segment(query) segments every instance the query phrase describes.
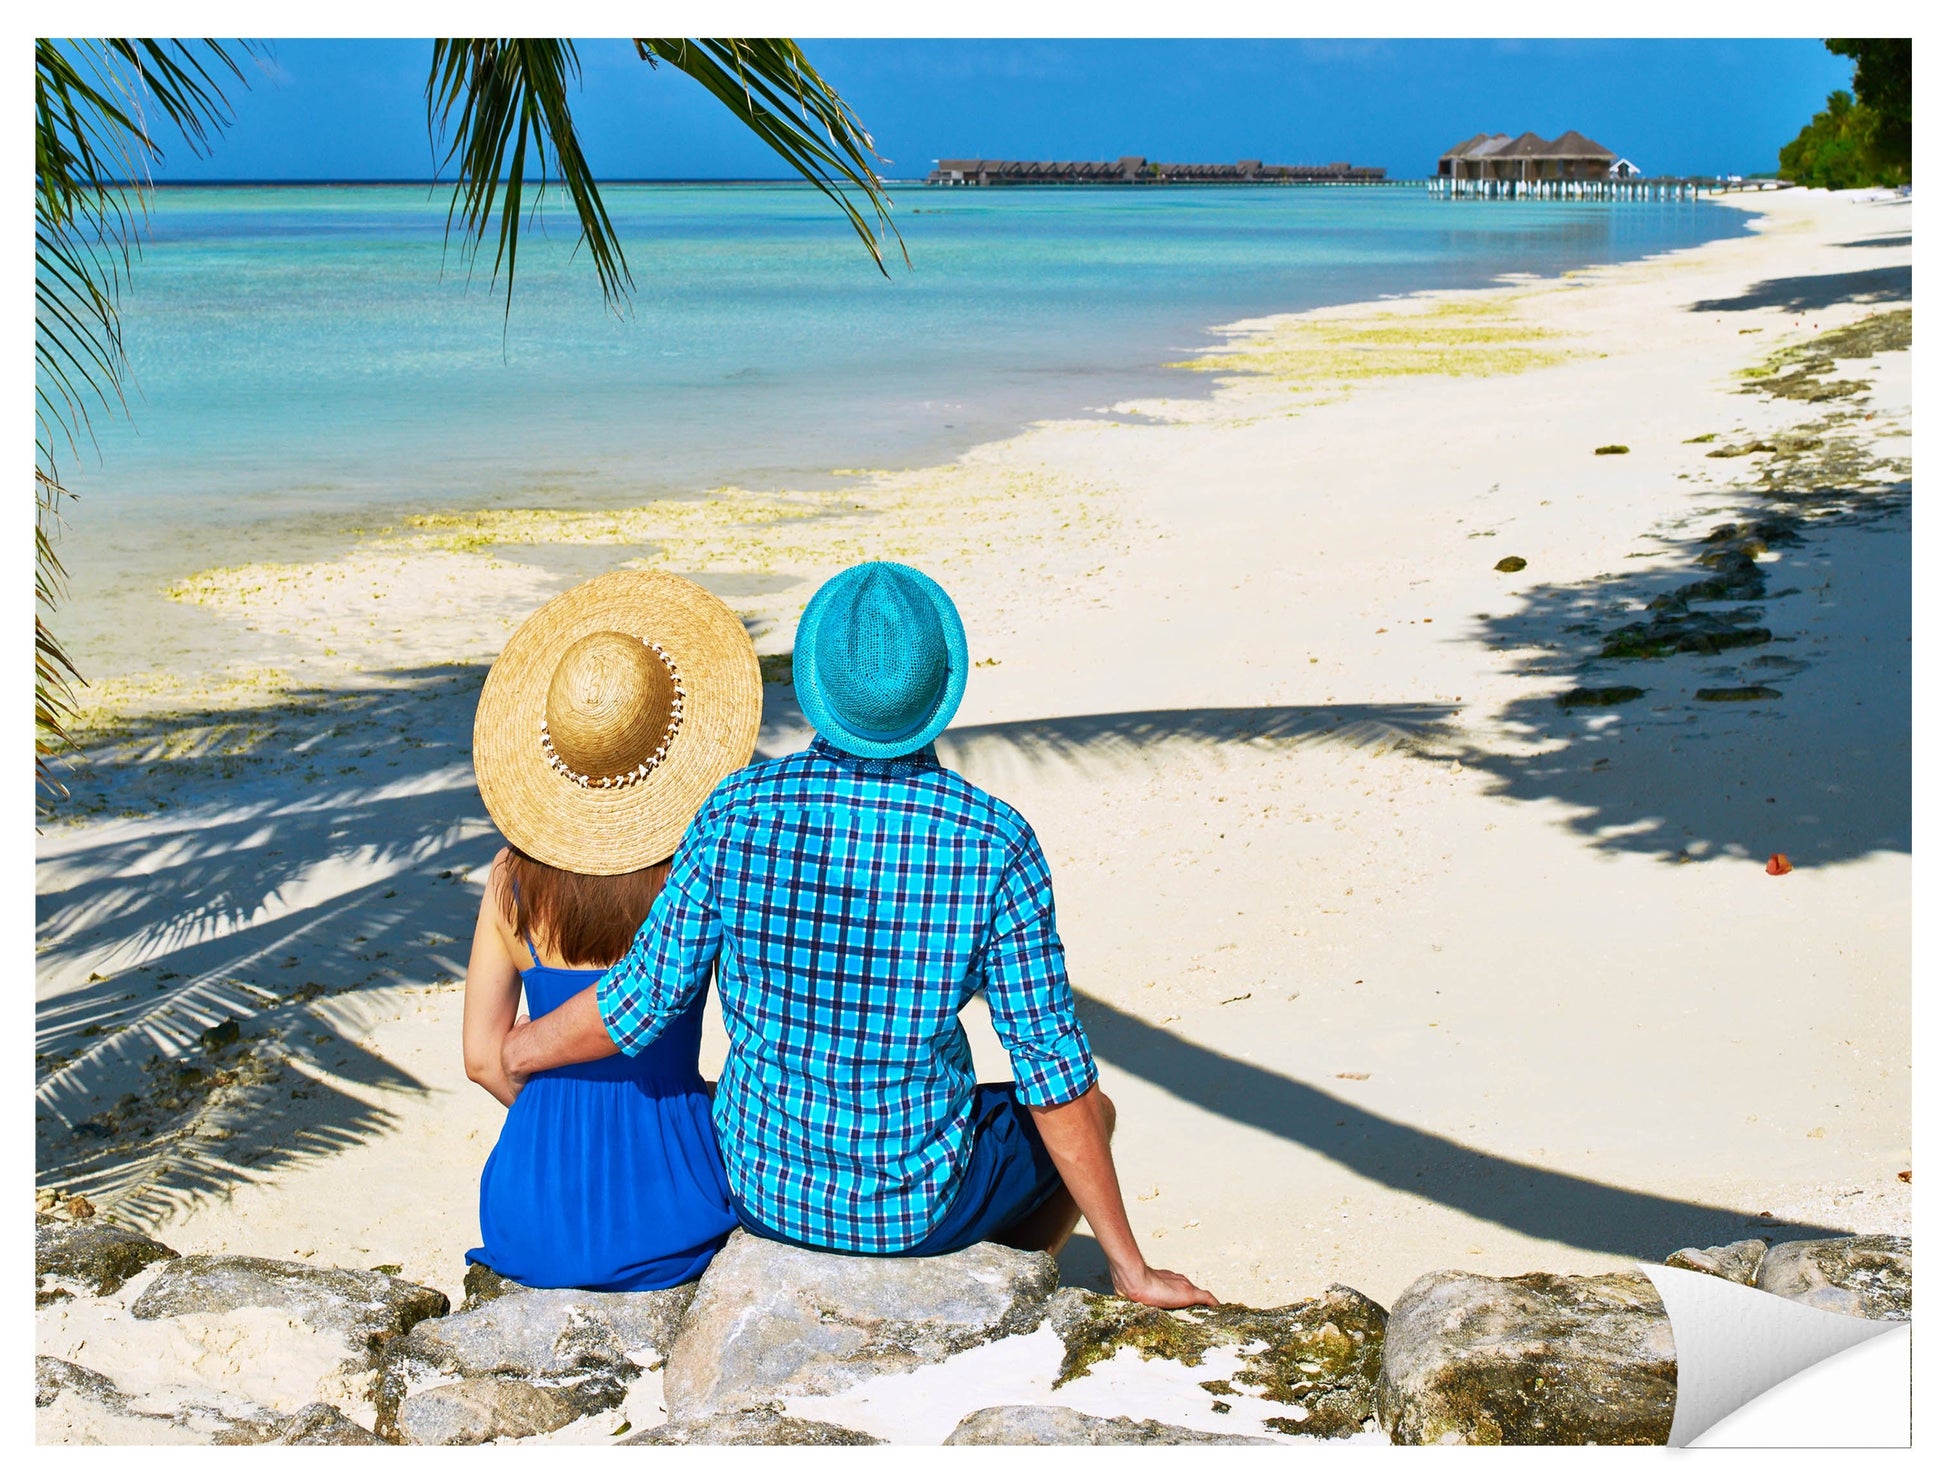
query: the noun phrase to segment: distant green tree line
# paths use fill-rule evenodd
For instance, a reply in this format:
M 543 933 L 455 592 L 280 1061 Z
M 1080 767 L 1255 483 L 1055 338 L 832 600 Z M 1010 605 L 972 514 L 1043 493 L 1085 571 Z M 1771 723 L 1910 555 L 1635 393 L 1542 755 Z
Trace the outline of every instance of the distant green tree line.
M 1853 92 L 1833 91 L 1825 106 L 1779 154 L 1779 173 L 1801 185 L 1837 189 L 1910 183 L 1911 177 L 1911 39 L 1826 39 L 1829 51 L 1854 60 Z

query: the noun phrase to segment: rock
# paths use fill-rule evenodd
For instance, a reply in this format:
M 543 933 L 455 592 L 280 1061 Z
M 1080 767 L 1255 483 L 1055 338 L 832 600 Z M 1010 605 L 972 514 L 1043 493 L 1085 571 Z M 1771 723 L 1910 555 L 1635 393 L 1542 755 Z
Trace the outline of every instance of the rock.
M 1594 451 L 1597 456 L 1622 455 L 1629 453 L 1629 446 L 1620 444 L 1608 444 L 1597 447 Z
M 1525 569 L 1528 563 L 1524 558 L 1517 556 L 1508 556 L 1503 558 L 1495 564 L 1494 570 L 1503 573 L 1516 573 Z
M 1910 1321 L 1912 1282 L 1911 1242 L 1908 1237 L 1870 1235 L 1781 1243 L 1768 1250 L 1754 1283 L 1762 1290 L 1829 1311 L 1871 1319 Z
M 664 1395 L 671 1420 L 685 1422 L 718 1412 L 750 1409 L 783 1394 L 832 1394 L 874 1375 L 909 1371 L 985 1342 L 1037 1328 L 1059 1276 L 1053 1257 L 982 1243 L 952 1255 L 924 1258 L 851 1257 L 817 1253 L 766 1241 L 739 1230 L 707 1269 L 668 1357 Z
M 1198 1431 L 1152 1421 L 1134 1421 L 1127 1417 L 1099 1418 L 1066 1407 L 1041 1405 L 1010 1405 L 985 1408 L 965 1416 L 943 1445 L 1038 1445 L 1042 1446 L 1159 1445 L 1277 1445 L 1270 1439 Z
M 1557 704 L 1564 708 L 1607 707 L 1621 704 L 1641 698 L 1646 693 L 1642 688 L 1633 686 L 1603 686 L 1599 687 L 1576 687 L 1558 697 Z
M 1502 1279 L 1455 1271 L 1435 1271 L 1419 1278 L 1398 1298 L 1389 1317 L 1380 1386 L 1378 1417 L 1394 1443 L 1665 1444 L 1671 1431 L 1676 1397 L 1676 1356 L 1672 1326 L 1651 1282 L 1638 1272 L 1573 1277 L 1538 1273 Z
M 1671 593 L 1660 595 L 1649 602 L 1650 609 L 1657 611 L 1686 612 L 1689 604 L 1695 602 L 1756 601 L 1767 596 L 1767 578 L 1751 557 L 1743 552 L 1729 551 L 1709 554 L 1701 559 L 1701 564 L 1717 568 L 1717 576 L 1689 583 Z
M 63 1391 L 72 1391 L 115 1412 L 126 1409 L 127 1397 L 108 1377 L 93 1370 L 56 1357 L 42 1355 L 35 1358 L 36 1408 L 50 1406 Z
M 557 1376 L 593 1366 L 624 1363 L 629 1353 L 650 1350 L 666 1355 L 696 1291 L 697 1283 L 665 1291 L 612 1293 L 567 1289 L 517 1289 L 458 1313 L 421 1322 L 388 1350 L 388 1356 L 461 1375 L 518 1374 Z
M 398 1408 L 393 1440 L 410 1445 L 478 1445 L 500 1437 L 519 1438 L 553 1432 L 586 1413 L 574 1395 L 560 1387 L 544 1386 L 526 1381 L 487 1377 L 471 1377 L 407 1397 Z
M 1716 1247 L 1701 1248 L 1689 1247 L 1673 1253 L 1665 1259 L 1665 1265 L 1701 1272 L 1747 1286 L 1755 1285 L 1759 1268 L 1768 1249 L 1768 1242 L 1761 1238 L 1751 1238 Z
M 805 1420 L 785 1415 L 775 1405 L 713 1415 L 686 1422 L 670 1422 L 624 1440 L 619 1445 L 792 1446 L 863 1446 L 884 1445 L 881 1438 L 828 1422 Z
M 463 1299 L 460 1311 L 465 1312 L 506 1294 L 532 1290 L 480 1263 L 470 1261 L 463 1279 Z
M 243 1256 L 188 1256 L 170 1261 L 129 1308 L 137 1319 L 155 1319 L 189 1313 L 228 1312 L 241 1307 L 262 1306 L 290 1312 L 320 1331 L 334 1333 L 374 1354 L 422 1320 L 446 1314 L 451 1304 L 443 1293 L 373 1271 L 312 1266 L 300 1263 Z
M 35 1267 L 37 1282 L 37 1306 L 73 1295 L 77 1289 L 99 1297 L 115 1293 L 130 1278 L 154 1263 L 179 1256 L 173 1249 L 145 1235 L 104 1220 L 83 1220 L 71 1223 L 53 1222 L 37 1223 L 35 1235 Z
M 1761 645 L 1771 641 L 1771 631 L 1752 622 L 1762 614 L 1757 609 L 1738 609 L 1727 613 L 1689 612 L 1659 616 L 1649 621 L 1626 624 L 1605 635 L 1599 657 L 1613 659 L 1661 658 L 1674 653 L 1714 654 L 1734 649 Z
M 1701 702 L 1755 702 L 1782 698 L 1781 692 L 1771 687 L 1759 685 L 1745 685 L 1730 687 L 1708 687 L 1697 689 L 1694 697 Z
M 1067 1353 L 1055 1389 L 1079 1378 L 1123 1347 L 1133 1349 L 1145 1359 L 1160 1358 L 1195 1367 L 1212 1350 L 1232 1346 L 1242 1351 L 1241 1364 L 1230 1379 L 1201 1382 L 1212 1395 L 1251 1394 L 1291 1409 L 1291 1415 L 1266 1419 L 1266 1427 L 1287 1434 L 1337 1438 L 1357 1434 L 1375 1413 L 1387 1321 L 1384 1309 L 1354 1289 L 1335 1285 L 1322 1297 L 1266 1311 L 1226 1305 L 1167 1313 L 1116 1297 L 1063 1288 L 1050 1305 L 1048 1316 Z
M 303 1446 L 361 1446 L 388 1445 L 381 1437 L 352 1421 L 333 1405 L 314 1402 L 289 1416 L 267 1421 L 238 1422 L 212 1438 L 213 1445 L 240 1446 L 268 1445 Z
M 511 1378 L 546 1381 L 572 1398 L 578 1416 L 616 1406 L 641 1369 L 629 1356 L 647 1351 L 665 1356 L 695 1291 L 695 1283 L 662 1292 L 604 1293 L 570 1289 L 530 1289 L 508 1283 L 504 1294 L 448 1317 L 428 1319 L 385 1348 L 375 1391 L 379 1435 L 393 1437 L 399 1409 L 409 1391 L 444 1378 Z

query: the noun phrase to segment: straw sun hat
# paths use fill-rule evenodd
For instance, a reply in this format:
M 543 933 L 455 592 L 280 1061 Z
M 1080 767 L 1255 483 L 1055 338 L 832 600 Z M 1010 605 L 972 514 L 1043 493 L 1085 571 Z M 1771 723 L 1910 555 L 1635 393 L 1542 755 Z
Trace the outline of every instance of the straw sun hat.
M 763 696 L 757 656 L 740 620 L 722 601 L 695 584 L 665 573 L 620 570 L 582 583 L 543 606 L 517 629 L 487 675 L 474 723 L 474 763 L 479 789 L 492 820 L 510 843 L 542 862 L 586 875 L 627 873 L 671 857 L 697 808 L 723 777 L 749 762 L 758 732 Z

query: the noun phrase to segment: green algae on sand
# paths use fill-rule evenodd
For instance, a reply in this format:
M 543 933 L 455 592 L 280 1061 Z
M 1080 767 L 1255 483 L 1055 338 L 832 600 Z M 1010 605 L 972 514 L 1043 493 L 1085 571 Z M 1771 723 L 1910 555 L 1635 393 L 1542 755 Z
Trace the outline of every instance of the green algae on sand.
M 1517 317 L 1511 304 L 1499 297 L 1440 301 L 1418 310 L 1390 310 L 1358 316 L 1302 317 L 1279 321 L 1266 329 L 1237 337 L 1228 345 L 1175 367 L 1235 377 L 1266 377 L 1281 380 L 1293 391 L 1330 390 L 1372 380 L 1427 375 L 1475 377 L 1513 374 L 1566 360 L 1570 352 L 1541 343 L 1555 338 L 1553 332 Z

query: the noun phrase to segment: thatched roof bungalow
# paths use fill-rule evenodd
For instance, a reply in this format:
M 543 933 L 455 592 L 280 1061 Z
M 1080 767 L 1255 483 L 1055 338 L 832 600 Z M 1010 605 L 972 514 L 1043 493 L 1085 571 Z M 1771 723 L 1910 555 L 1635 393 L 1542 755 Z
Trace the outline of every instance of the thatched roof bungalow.
M 1615 152 L 1572 130 L 1550 141 L 1530 131 L 1513 138 L 1505 134 L 1478 134 L 1456 145 L 1439 158 L 1437 174 L 1442 178 L 1457 180 L 1542 181 L 1572 180 L 1585 181 L 1608 179 L 1619 158 Z

